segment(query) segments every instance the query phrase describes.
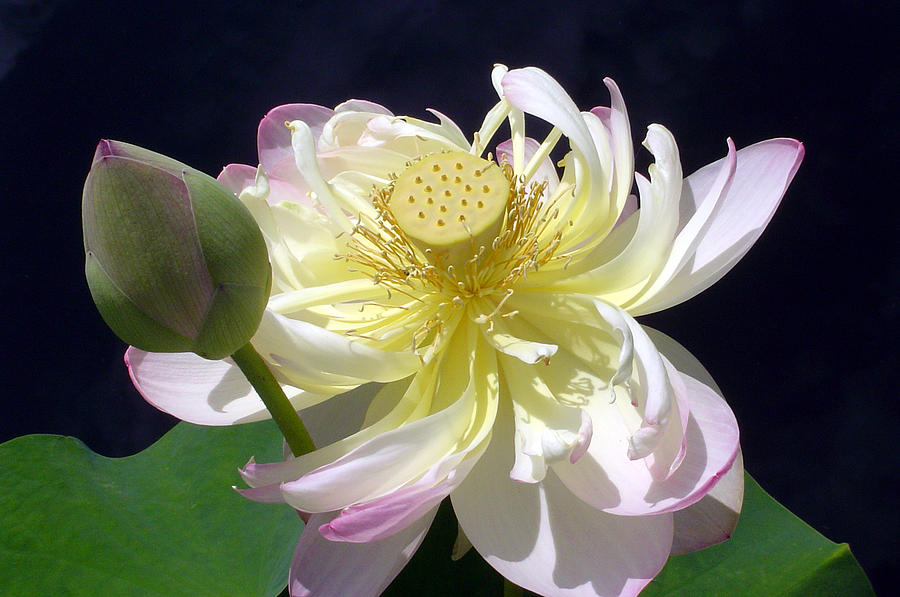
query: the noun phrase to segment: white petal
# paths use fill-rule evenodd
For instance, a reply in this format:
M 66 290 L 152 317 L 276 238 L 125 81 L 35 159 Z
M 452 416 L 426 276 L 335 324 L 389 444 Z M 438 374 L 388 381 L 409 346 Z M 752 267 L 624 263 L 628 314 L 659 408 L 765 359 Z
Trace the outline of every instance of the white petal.
M 335 514 L 322 514 L 312 516 L 303 532 L 292 559 L 289 583 L 290 597 L 375 597 L 383 591 L 403 568 L 415 552 L 424 538 L 438 508 L 434 508 L 420 519 L 397 534 L 368 543 L 358 544 L 326 540 L 318 531 L 318 527 L 328 523 Z
M 770 139 L 737 151 L 736 169 L 730 188 L 723 198 L 714 218 L 697 244 L 692 257 L 670 282 L 645 304 L 636 305 L 631 311 L 637 315 L 661 310 L 685 301 L 713 284 L 732 268 L 757 240 L 772 217 L 804 156 L 804 147 L 800 142 L 790 139 Z M 715 182 L 724 158 L 699 170 L 687 178 L 685 183 L 691 190 L 691 196 L 697 201 L 705 198 Z
M 500 352 L 518 359 L 527 364 L 533 364 L 548 359 L 556 353 L 558 347 L 554 345 L 520 339 L 510 334 L 499 331 L 488 332 L 484 330 L 484 336 L 488 343 Z
M 639 305 L 645 302 L 652 302 L 654 298 L 684 266 L 693 255 L 715 217 L 721 204 L 720 200 L 726 193 L 732 182 L 737 162 L 737 154 L 731 138 L 727 139 L 728 153 L 704 198 L 695 198 L 692 185 L 697 183 L 689 178 L 682 187 L 679 214 L 679 229 L 670 249 L 664 265 L 655 277 L 649 287 L 642 291 L 636 300 L 631 301 L 625 305 Z
M 268 419 L 270 415 L 258 395 L 231 359 L 216 361 L 204 359 L 193 353 L 149 353 L 129 346 L 124 357 L 134 386 L 148 402 L 159 409 L 191 423 L 217 426 L 251 422 Z M 300 409 L 325 400 L 328 396 L 306 392 L 285 384 L 283 388 L 295 408 Z
M 269 466 L 279 474 L 296 474 L 282 486 L 286 501 L 297 509 L 313 512 L 329 511 L 367 502 L 388 494 L 418 479 L 445 456 L 457 453 L 456 460 L 448 459 L 438 477 L 445 476 L 472 450 L 484 441 L 493 423 L 497 407 L 498 385 L 494 355 L 480 339 L 473 325 L 472 330 L 462 336 L 457 346 L 452 346 L 442 364 L 426 367 L 413 381 L 403 398 L 383 420 L 344 441 L 345 446 L 336 444 L 303 456 L 283 465 Z M 252 486 L 272 481 L 270 476 L 263 480 L 256 466 L 249 479 L 245 469 L 245 478 Z M 480 344 L 478 351 L 470 349 Z
M 512 464 L 512 428 L 510 414 L 507 410 L 498 418 L 491 444 L 487 451 L 460 487 L 450 495 L 459 523 L 476 549 L 490 564 L 513 583 L 543 595 L 564 596 L 635 596 L 662 568 L 668 555 L 672 536 L 672 519 L 670 514 L 647 517 L 622 517 L 599 512 L 573 496 L 552 473 L 540 484 L 523 484 L 510 480 L 507 474 Z
M 730 469 L 739 449 L 737 424 L 732 413 L 722 398 L 706 385 L 684 374 L 678 374 L 683 382 L 690 407 L 690 415 L 684 437 L 685 447 L 681 464 L 667 477 L 654 476 L 635 461 L 627 461 L 618 454 L 615 438 L 624 432 L 613 425 L 615 412 L 599 413 L 603 403 L 593 404 L 590 413 L 595 427 L 594 438 L 586 456 L 575 465 L 560 463 L 554 465 L 554 469 L 563 481 L 575 494 L 596 507 L 622 514 L 645 514 L 676 511 L 691 505 L 703 498 L 725 473 Z
M 252 341 L 255 347 L 265 359 L 271 362 L 278 372 L 293 383 L 302 387 L 315 388 L 322 386 L 353 386 L 370 381 L 389 382 L 409 376 L 421 366 L 418 358 L 411 352 L 386 352 L 367 346 L 357 339 L 326 330 L 312 323 L 291 319 L 266 309 L 259 327 Z
M 563 236 L 564 247 L 577 244 L 589 237 L 607 232 L 616 221 L 614 207 L 603 183 L 604 179 L 601 163 L 588 125 L 571 98 L 559 84 L 545 72 L 533 67 L 510 71 L 503 77 L 502 84 L 505 98 L 515 107 L 544 120 L 561 130 L 569 139 L 573 152 L 568 155 L 576 173 L 570 181 L 575 183 L 575 196 L 561 204 L 560 225 L 565 225 L 569 232 Z M 568 225 L 570 220 L 576 225 L 572 230 Z
M 614 185 L 613 194 L 616 198 L 616 204 L 621 206 L 631 191 L 634 169 L 634 153 L 630 125 L 624 99 L 616 83 L 610 78 L 605 78 L 604 82 L 610 93 L 611 101 L 608 116 L 603 122 L 609 129 L 613 154 L 614 170 Z
M 558 173 L 549 157 L 542 157 L 538 166 L 535 167 L 534 172 L 529 178 L 529 182 L 533 181 L 539 183 L 547 180 L 548 186 L 547 194 L 551 193 L 555 189 L 559 182 L 559 178 Z M 527 137 L 524 141 L 524 158 L 528 164 L 542 147 L 534 138 Z M 496 150 L 498 163 L 504 156 L 508 162 L 512 164 L 512 140 L 507 140 L 497 146 Z
M 393 112 L 381 105 L 367 100 L 355 99 L 351 99 L 342 103 L 335 107 L 335 113 L 348 112 L 360 112 L 377 114 L 381 114 L 389 116 L 393 116 Z
M 411 481 L 426 471 L 453 448 L 464 432 L 473 412 L 475 398 L 474 389 L 446 409 L 417 421 L 377 436 L 339 459 L 309 472 L 297 480 L 285 483 L 282 488 L 287 502 L 301 511 L 316 512 L 336 510 L 383 496 Z
M 591 419 L 581 408 L 560 404 L 538 374 L 538 369 L 525 365 L 517 360 L 501 357 L 500 361 L 504 380 L 513 403 L 513 413 L 515 421 L 515 463 L 509 476 L 516 481 L 532 483 L 542 480 L 550 463 L 565 459 L 574 462 L 582 456 L 590 443 L 592 435 Z
M 591 172 L 596 172 L 601 168 L 590 132 L 578 108 L 560 85 L 544 71 L 533 67 L 521 68 L 506 73 L 501 82 L 506 99 L 517 108 L 534 115 L 558 127 L 570 140 L 574 148 L 578 150 L 587 161 Z
M 291 121 L 288 126 L 291 130 L 291 141 L 296 167 L 316 196 L 316 200 L 321 204 L 331 217 L 348 234 L 352 229 L 352 225 L 342 209 L 337 199 L 322 176 L 317 160 L 315 140 L 309 127 L 304 121 Z
M 679 199 L 681 195 L 682 173 L 677 147 L 671 133 L 659 124 L 649 126 L 645 144 L 654 155 L 656 162 L 650 166 L 651 181 L 647 181 L 643 176 L 636 176 L 640 194 L 640 206 L 636 230 L 624 250 L 609 261 L 582 275 L 573 277 L 561 283 L 565 288 L 593 294 L 606 294 L 635 287 L 637 292 L 642 284 L 661 270 L 669 254 L 679 219 Z

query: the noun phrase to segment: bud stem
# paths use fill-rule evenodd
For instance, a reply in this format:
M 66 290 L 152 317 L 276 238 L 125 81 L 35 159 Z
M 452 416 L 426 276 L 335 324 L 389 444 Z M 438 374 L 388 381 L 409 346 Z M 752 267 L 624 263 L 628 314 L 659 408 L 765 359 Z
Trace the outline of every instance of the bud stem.
M 234 353 L 231 357 L 257 392 L 278 426 L 294 456 L 298 456 L 314 451 L 315 446 L 303 423 L 264 361 L 249 342 Z

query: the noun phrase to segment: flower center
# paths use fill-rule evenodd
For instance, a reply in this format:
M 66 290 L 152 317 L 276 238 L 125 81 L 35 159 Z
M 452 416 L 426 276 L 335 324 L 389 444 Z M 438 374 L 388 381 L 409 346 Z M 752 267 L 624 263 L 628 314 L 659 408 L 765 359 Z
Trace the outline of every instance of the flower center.
M 488 244 L 500 231 L 511 194 L 510 184 L 502 169 L 495 163 L 463 152 L 434 153 L 409 166 L 394 182 L 389 201 L 389 208 L 403 232 L 423 251 L 428 249 L 443 262 L 457 265 L 473 256 L 478 247 Z
M 352 264 L 354 270 L 368 273 L 376 284 L 416 300 L 433 297 L 440 309 L 461 307 L 471 299 L 494 297 L 503 301 L 518 281 L 553 260 L 560 241 L 558 196 L 545 197 L 548 182 L 530 182 L 514 178 L 512 166 L 462 152 L 444 152 L 423 156 L 408 164 L 402 173 L 389 175 L 392 182 L 372 194 L 374 215 L 361 214 L 343 253 L 335 256 Z

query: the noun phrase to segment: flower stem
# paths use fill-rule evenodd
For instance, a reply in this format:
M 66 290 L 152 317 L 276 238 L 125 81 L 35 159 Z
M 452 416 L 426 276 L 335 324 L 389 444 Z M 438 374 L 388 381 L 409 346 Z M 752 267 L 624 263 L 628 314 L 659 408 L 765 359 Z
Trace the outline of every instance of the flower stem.
M 234 353 L 231 357 L 251 384 L 258 394 L 278 426 L 294 456 L 300 456 L 316 449 L 303 423 L 264 361 L 249 342 Z

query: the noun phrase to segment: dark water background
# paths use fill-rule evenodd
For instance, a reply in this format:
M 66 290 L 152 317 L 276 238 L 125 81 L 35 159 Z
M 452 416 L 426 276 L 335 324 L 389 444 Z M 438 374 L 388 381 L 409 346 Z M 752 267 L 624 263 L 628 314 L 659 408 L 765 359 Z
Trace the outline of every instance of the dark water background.
M 724 154 L 727 135 L 740 147 L 773 136 L 792 136 L 806 143 L 807 157 L 784 202 L 757 247 L 720 283 L 687 303 L 642 320 L 676 337 L 708 366 L 741 422 L 745 466 L 774 497 L 831 539 L 849 543 L 881 594 L 895 587 L 890 569 L 900 532 L 896 495 L 889 490 L 898 481 L 897 298 L 900 270 L 896 240 L 898 191 L 896 3 L 794 3 L 766 0 L 702 4 L 691 2 L 286 2 L 115 2 L 7 0 L 0 5 L 0 153 L 2 346 L 3 396 L 0 400 L 0 441 L 30 432 L 76 435 L 101 454 L 119 456 L 142 450 L 175 423 L 146 404 L 131 387 L 121 358 L 124 347 L 106 328 L 95 311 L 83 279 L 80 216 L 81 186 L 99 137 L 121 139 L 168 154 L 214 175 L 228 162 L 256 163 L 256 123 L 270 107 L 291 101 L 333 105 L 352 97 L 376 100 L 398 113 L 425 117 L 424 107 L 440 109 L 470 133 L 496 99 L 488 80 L 492 63 L 541 66 L 559 80 L 583 109 L 609 102 L 601 77 L 612 76 L 623 90 L 637 141 L 651 121 L 663 123 L 676 134 L 686 174 Z M 646 171 L 646 152 L 637 162 Z

